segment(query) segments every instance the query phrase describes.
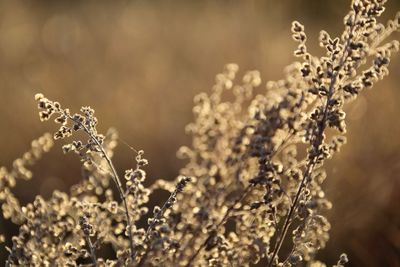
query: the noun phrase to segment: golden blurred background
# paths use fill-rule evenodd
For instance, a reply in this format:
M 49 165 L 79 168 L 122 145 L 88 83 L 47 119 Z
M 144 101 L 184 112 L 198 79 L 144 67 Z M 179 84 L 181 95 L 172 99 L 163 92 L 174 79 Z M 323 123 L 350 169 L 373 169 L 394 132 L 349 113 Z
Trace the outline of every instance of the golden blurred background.
M 192 118 L 191 109 L 194 95 L 202 91 L 209 91 L 216 75 L 226 63 L 234 62 L 239 64 L 242 70 L 259 69 L 265 82 L 283 77 L 283 68 L 294 60 L 292 53 L 296 45 L 291 41 L 290 26 L 291 20 L 298 20 L 305 24 L 311 50 L 320 54 L 317 38 L 319 30 L 324 29 L 336 36 L 342 29 L 342 21 L 351 1 L 341 0 L 187 1 L 5 1 L 0 2 L 0 165 L 8 166 L 29 147 L 30 141 L 46 131 L 54 131 L 57 127 L 51 123 L 40 123 L 33 95 L 38 92 L 75 110 L 87 104 L 95 109 L 100 122 L 99 128 L 104 132 L 112 126 L 118 129 L 121 138 L 137 149 L 144 149 L 150 164 L 148 168 L 149 183 L 158 178 L 173 179 L 184 162 L 177 160 L 175 154 L 179 146 L 191 143 L 183 128 Z M 367 91 L 348 107 L 348 145 L 326 166 L 329 174 L 326 184 L 326 191 L 334 206 L 329 216 L 332 224 L 331 237 L 327 247 L 317 257 L 331 265 L 336 262 L 341 252 L 347 252 L 351 261 L 349 266 L 400 266 L 400 87 L 400 56 L 396 55 L 391 66 L 391 76 Z M 74 155 L 62 155 L 59 142 L 54 150 L 34 167 L 35 178 L 18 186 L 15 191 L 24 204 L 39 194 L 48 197 L 54 189 L 65 190 L 80 179 L 80 162 Z M 120 172 L 134 165 L 134 156 L 127 146 L 120 144 L 114 159 Z M 384 19 L 392 17 L 400 8 L 400 1 L 393 0 L 388 3 Z M 0 230 L 10 237 L 17 231 L 1 219 Z M 0 259 L 3 263 L 7 253 L 1 248 Z

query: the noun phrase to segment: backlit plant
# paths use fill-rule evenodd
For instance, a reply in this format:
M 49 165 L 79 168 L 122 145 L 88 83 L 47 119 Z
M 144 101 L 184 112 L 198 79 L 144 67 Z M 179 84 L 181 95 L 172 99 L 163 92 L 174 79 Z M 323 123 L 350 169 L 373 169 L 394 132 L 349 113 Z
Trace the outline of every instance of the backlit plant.
M 385 25 L 376 21 L 384 10 L 385 0 L 353 0 L 349 14 L 344 17 L 344 31 L 340 37 L 332 37 L 323 30 L 319 37 L 320 46 L 326 50 L 322 57 L 313 55 L 307 50 L 304 26 L 297 22 L 292 23 L 292 37 L 299 45 L 294 53 L 298 60 L 286 68 L 284 79 L 274 82 L 268 82 L 266 91 L 256 91 L 262 82 L 258 71 L 248 71 L 241 80 L 237 80 L 238 65 L 230 64 L 219 74 L 210 94 L 203 93 L 195 97 L 194 122 L 187 126 L 187 130 L 192 136 L 192 146 L 179 148 L 178 156 L 189 160 L 174 182 L 159 180 L 147 189 L 143 185 L 147 162 L 142 151 L 136 151 L 136 164 L 121 177 L 114 166 L 112 156 L 119 137 L 114 129 L 104 135 L 98 133 L 93 109 L 86 107 L 75 113 L 40 94 L 35 95 L 43 122 L 52 119 L 61 126 L 53 135 L 47 134 L 32 143 L 32 149 L 15 161 L 11 169 L 0 168 L 0 197 L 4 217 L 19 225 L 19 235 L 12 237 L 7 266 L 247 266 L 265 259 L 267 266 L 295 266 L 305 262 L 313 266 L 325 266 L 315 259 L 317 251 L 323 248 L 328 240 L 330 224 L 323 214 L 333 206 L 326 198 L 322 186 L 326 176 L 323 166 L 326 160 L 332 157 L 346 141 L 345 105 L 387 75 L 391 55 L 399 50 L 399 42 L 387 39 L 400 28 L 400 13 Z M 84 177 L 67 192 L 55 191 L 49 200 L 38 195 L 32 203 L 22 206 L 12 191 L 18 180 L 31 178 L 32 174 L 27 168 L 52 147 L 54 139 L 65 139 L 70 143 L 63 146 L 63 152 L 75 152 L 81 159 Z M 170 191 L 170 196 L 162 206 L 148 207 L 149 195 L 159 189 Z M 107 244 L 115 253 L 115 257 L 107 258 L 98 252 Z M 149 214 L 147 227 L 140 229 L 138 221 Z M 335 266 L 343 266 L 348 260 L 346 255 L 342 254 Z M 283 242 L 291 243 L 290 251 L 282 251 Z

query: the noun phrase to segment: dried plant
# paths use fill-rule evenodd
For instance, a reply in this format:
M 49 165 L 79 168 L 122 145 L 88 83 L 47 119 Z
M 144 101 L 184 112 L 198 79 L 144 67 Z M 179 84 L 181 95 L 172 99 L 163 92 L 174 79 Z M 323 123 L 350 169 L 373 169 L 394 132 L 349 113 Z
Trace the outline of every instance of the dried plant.
M 193 137 L 192 147 L 181 147 L 178 156 L 189 160 L 175 182 L 158 180 L 149 189 L 142 186 L 147 173 L 143 169 L 148 163 L 141 151 L 136 151 L 136 166 L 126 171 L 122 180 L 113 164 L 112 157 L 118 138 L 114 129 L 105 135 L 99 134 L 96 129 L 97 121 L 92 108 L 84 107 L 76 114 L 40 94 L 36 94 L 42 122 L 53 117 L 60 126 L 53 139 L 73 138 L 71 142 L 63 147 L 64 152 L 75 152 L 82 161 L 83 179 L 67 193 L 55 191 L 50 199 L 46 200 L 39 196 L 30 204 L 22 207 L 11 191 L 18 179 L 30 179 L 32 175 L 27 168 L 53 145 L 51 137 L 47 134 L 32 143 L 32 149 L 14 162 L 12 170 L 0 169 L 0 195 L 4 217 L 19 225 L 19 235 L 13 237 L 7 266 L 42 266 L 246 266 L 258 263 L 263 257 L 269 266 L 295 266 L 304 263 L 314 266 L 326 266 L 315 259 L 316 252 L 324 247 L 329 238 L 330 224 L 323 214 L 333 206 L 325 197 L 322 184 L 326 177 L 323 167 L 326 160 L 332 157 L 346 141 L 345 134 L 346 130 L 344 105 L 355 99 L 359 93 L 387 75 L 391 54 L 399 50 L 398 41 L 387 41 L 388 37 L 400 28 L 400 13 L 385 26 L 376 20 L 384 10 L 384 0 L 354 0 L 344 20 L 344 33 L 339 37 L 333 38 L 325 31 L 320 32 L 319 43 L 327 51 L 323 57 L 317 57 L 307 51 L 304 27 L 298 22 L 292 23 L 292 37 L 299 45 L 294 54 L 300 60 L 287 67 L 284 80 L 267 83 L 267 91 L 255 94 L 261 82 L 259 71 L 248 71 L 239 84 L 234 81 L 239 67 L 234 64 L 227 65 L 224 71 L 216 76 L 216 82 L 210 95 L 203 93 L 195 97 L 195 121 L 187 126 L 187 130 Z M 146 229 L 138 228 L 138 221 L 148 213 L 149 194 L 159 189 L 170 191 L 170 196 L 161 207 L 154 207 Z M 116 256 L 106 259 L 98 251 L 108 244 Z M 343 266 L 349 260 L 343 253 L 335 266 Z M 282 244 L 291 239 L 291 251 L 282 251 Z

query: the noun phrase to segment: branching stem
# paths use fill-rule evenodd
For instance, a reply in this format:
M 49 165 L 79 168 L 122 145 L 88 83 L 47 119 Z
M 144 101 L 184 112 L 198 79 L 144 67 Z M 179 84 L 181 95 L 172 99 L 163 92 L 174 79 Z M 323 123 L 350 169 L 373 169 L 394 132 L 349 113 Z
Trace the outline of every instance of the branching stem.
M 73 117 L 69 115 L 68 118 L 82 126 L 85 132 L 99 148 L 101 153 L 109 166 L 111 170 L 114 183 L 115 183 L 121 199 L 123 203 L 127 220 L 127 223 L 129 239 L 131 253 L 132 259 L 134 255 L 134 247 L 132 229 L 132 222 L 127 203 L 125 195 L 123 191 L 122 183 L 121 182 L 117 172 L 112 162 L 110 157 L 107 154 L 103 146 L 84 124 L 79 121 L 75 120 L 74 119 Z
M 91 241 L 90 237 L 89 235 L 85 235 L 86 242 L 88 246 L 90 251 L 90 255 L 92 259 L 94 267 L 98 267 L 98 264 L 96 256 L 95 249 L 92 242 Z
M 316 166 L 318 154 L 316 152 L 310 159 L 307 164 L 303 177 L 297 190 L 296 194 L 284 223 L 282 230 L 279 237 L 277 239 L 276 244 L 271 257 L 269 261 L 267 266 L 271 267 L 284 241 L 290 225 L 291 225 L 292 219 L 301 195 L 315 167 Z M 330 102 L 334 93 L 334 90 L 338 76 L 338 74 L 343 67 L 346 60 L 348 56 L 348 52 L 352 38 L 355 22 L 349 29 L 349 37 L 346 41 L 344 48 L 343 53 L 339 61 L 338 68 L 332 75 L 330 82 L 329 87 L 327 98 L 324 108 L 323 112 L 323 116 L 320 122 L 317 124 L 318 130 L 313 146 L 314 150 L 319 148 L 323 141 L 324 132 L 326 128 L 327 118 Z
M 249 194 L 250 194 L 253 187 L 250 183 L 244 190 L 240 198 L 239 198 L 228 208 L 223 217 L 221 221 L 217 224 L 216 229 L 217 229 L 224 224 L 226 220 L 229 216 L 231 212 L 237 204 L 242 202 L 247 196 Z M 208 235 L 206 239 L 202 244 L 196 251 L 194 255 L 193 254 L 189 261 L 185 266 L 185 267 L 189 267 L 204 247 L 205 247 L 212 237 L 212 235 Z M 278 154 L 284 146 L 290 139 L 294 135 L 290 134 L 278 145 L 278 147 L 271 153 L 271 158 Z

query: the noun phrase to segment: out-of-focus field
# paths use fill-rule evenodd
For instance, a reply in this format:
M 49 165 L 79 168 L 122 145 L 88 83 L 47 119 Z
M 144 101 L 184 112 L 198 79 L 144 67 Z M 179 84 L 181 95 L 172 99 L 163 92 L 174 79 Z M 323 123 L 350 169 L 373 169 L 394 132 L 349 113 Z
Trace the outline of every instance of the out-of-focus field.
M 295 46 L 290 37 L 290 22 L 297 19 L 305 24 L 310 46 L 315 53 L 323 52 L 316 46 L 319 29 L 325 29 L 333 35 L 341 33 L 343 17 L 348 9 L 349 1 L 335 0 L 286 0 L 270 1 L 29 1 L 0 1 L 0 165 L 8 166 L 29 147 L 30 141 L 46 131 L 55 129 L 52 123 L 40 124 L 33 95 L 40 92 L 74 110 L 83 105 L 91 105 L 96 111 L 102 132 L 111 126 L 117 127 L 121 138 L 135 148 L 144 149 L 151 163 L 147 170 L 151 181 L 158 178 L 173 179 L 184 162 L 176 160 L 175 153 L 179 146 L 191 142 L 184 132 L 184 127 L 192 118 L 191 110 L 193 96 L 202 91 L 210 91 L 215 76 L 225 63 L 236 62 L 241 66 L 241 70 L 260 69 L 264 81 L 280 79 L 285 66 L 295 59 L 291 54 Z M 334 205 L 329 217 L 332 224 L 331 239 L 327 247 L 317 257 L 333 265 L 342 251 L 347 252 L 351 261 L 350 266 L 400 266 L 400 85 L 400 56 L 396 55 L 391 66 L 391 75 L 372 90 L 364 92 L 359 99 L 348 107 L 348 145 L 326 166 L 329 174 L 326 184 L 326 191 Z M 17 187 L 16 192 L 23 202 L 32 201 L 37 193 L 48 197 L 54 189 L 65 190 L 80 179 L 79 160 L 73 155 L 63 156 L 58 142 L 55 149 L 33 168 L 35 172 L 34 179 Z M 133 152 L 121 143 L 115 156 L 116 165 L 121 172 L 133 165 Z M 388 3 L 385 18 L 393 17 L 400 6 L 398 1 L 393 0 Z M 2 220 L 0 230 L 10 237 L 15 230 Z M 6 256 L 5 250 L 1 248 L 1 263 Z M 395 37 L 400 40 L 400 32 Z

